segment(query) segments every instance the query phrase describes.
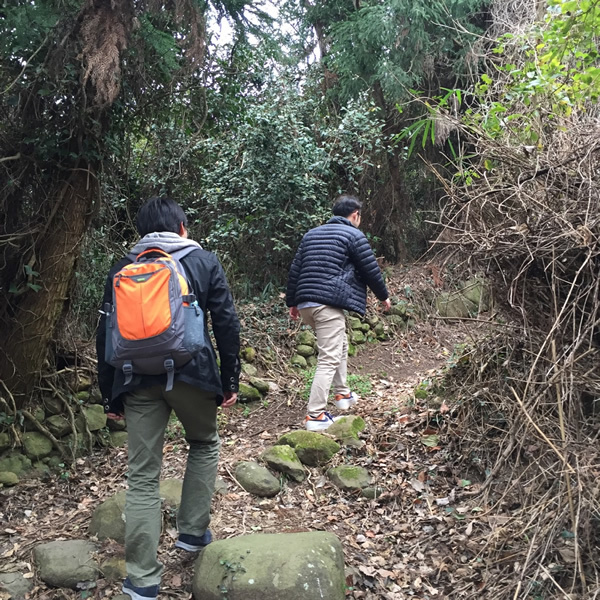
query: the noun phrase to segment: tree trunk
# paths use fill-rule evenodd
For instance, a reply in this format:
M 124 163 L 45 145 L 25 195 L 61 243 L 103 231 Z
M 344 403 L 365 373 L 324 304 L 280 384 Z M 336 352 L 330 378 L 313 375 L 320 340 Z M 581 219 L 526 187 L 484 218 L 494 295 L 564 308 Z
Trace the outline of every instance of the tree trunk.
M 404 190 L 404 182 L 396 149 L 386 153 L 388 171 L 390 180 L 389 191 L 381 203 L 375 203 L 373 219 L 373 230 L 384 242 L 383 247 L 387 258 L 395 263 L 408 255 L 403 235 L 402 228 L 405 224 L 408 213 L 407 196 Z M 391 111 L 397 109 L 388 107 L 380 82 L 376 81 L 373 85 L 373 96 L 384 117 L 384 124 L 383 133 L 385 137 L 398 133 L 394 115 Z
M 27 283 L 27 289 L 15 298 L 11 312 L 0 326 L 0 378 L 20 402 L 36 382 L 45 362 L 49 345 L 68 296 L 68 291 L 84 234 L 87 229 L 97 191 L 97 181 L 92 171 L 87 168 L 72 169 L 68 178 L 58 180 L 49 195 L 52 201 L 53 210 L 31 253 L 24 261 L 31 269 L 30 279 Z

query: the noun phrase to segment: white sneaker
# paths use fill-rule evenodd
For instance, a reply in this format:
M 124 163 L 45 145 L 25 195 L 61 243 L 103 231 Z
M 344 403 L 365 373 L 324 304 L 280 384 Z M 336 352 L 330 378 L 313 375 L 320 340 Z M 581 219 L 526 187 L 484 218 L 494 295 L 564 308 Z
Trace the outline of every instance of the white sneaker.
M 311 417 L 309 414 L 305 419 L 305 428 L 309 431 L 322 431 L 326 429 L 333 424 L 338 417 L 333 417 L 328 411 L 324 411 L 317 417 Z
M 335 399 L 335 403 L 336 407 L 340 410 L 347 410 L 353 406 L 360 399 L 358 395 L 354 392 L 350 392 L 348 395 L 336 394 Z

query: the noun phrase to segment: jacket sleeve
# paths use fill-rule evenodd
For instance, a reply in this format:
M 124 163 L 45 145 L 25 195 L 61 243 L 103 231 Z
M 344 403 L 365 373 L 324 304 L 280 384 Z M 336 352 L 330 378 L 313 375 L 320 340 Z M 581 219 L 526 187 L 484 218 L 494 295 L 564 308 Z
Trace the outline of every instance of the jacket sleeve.
M 381 271 L 369 243 L 364 234 L 361 233 L 355 240 L 351 254 L 351 258 L 361 278 L 373 292 L 380 301 L 386 300 L 389 296 Z
M 286 306 L 291 307 L 296 306 L 296 292 L 298 280 L 300 274 L 302 259 L 302 243 L 297 251 L 289 271 L 286 293 Z
M 96 339 L 97 365 L 99 386 L 106 412 L 121 412 L 118 407 L 112 406 L 112 391 L 115 368 L 105 361 L 106 331 L 106 315 L 101 313 L 101 317 L 99 321 Z M 112 304 L 112 278 L 110 274 L 106 281 L 101 310 L 104 311 L 104 305 L 108 303 Z
M 220 263 L 215 256 L 215 263 L 211 271 L 210 286 L 207 297 L 207 308 L 210 313 L 213 331 L 215 338 L 220 359 L 221 380 L 223 391 L 237 392 L 239 388 L 239 377 L 241 368 L 239 356 L 240 346 L 240 325 L 224 271 Z

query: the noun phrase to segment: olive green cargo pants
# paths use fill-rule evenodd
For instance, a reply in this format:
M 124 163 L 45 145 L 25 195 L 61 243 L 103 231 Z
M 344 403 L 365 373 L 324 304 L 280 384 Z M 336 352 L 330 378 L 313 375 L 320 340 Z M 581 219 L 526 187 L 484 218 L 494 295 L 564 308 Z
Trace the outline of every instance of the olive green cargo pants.
M 185 429 L 185 438 L 190 445 L 183 485 L 182 497 L 177 516 L 178 532 L 202 537 L 210 522 L 210 507 L 216 479 L 220 442 L 217 430 L 217 407 L 214 394 L 177 381 L 171 392 L 166 392 L 163 386 L 153 386 L 127 394 L 124 399 L 128 436 L 128 489 L 126 493 L 125 517 L 126 521 L 125 548 L 127 573 L 133 585 L 143 587 L 159 584 L 163 565 L 156 559 L 161 531 L 161 500 L 159 494 L 159 483 L 162 463 L 164 435 L 172 409 Z

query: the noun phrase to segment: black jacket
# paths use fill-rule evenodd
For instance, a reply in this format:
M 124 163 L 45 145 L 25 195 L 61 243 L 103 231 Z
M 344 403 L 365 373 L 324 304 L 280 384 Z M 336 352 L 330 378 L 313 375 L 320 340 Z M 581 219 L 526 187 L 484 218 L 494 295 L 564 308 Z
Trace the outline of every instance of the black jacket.
M 301 242 L 290 269 L 287 288 L 286 302 L 289 307 L 309 301 L 354 311 L 364 315 L 366 308 L 366 285 L 370 288 L 380 300 L 387 300 L 388 293 L 378 264 L 365 235 L 346 218 L 335 216 L 323 225 L 308 231 Z
M 210 314 L 212 328 L 220 357 L 220 373 L 215 352 L 210 342 L 197 356 L 176 371 L 175 381 L 181 381 L 207 391 L 216 393 L 218 402 L 222 402 L 223 391 L 238 392 L 240 367 L 239 354 L 240 342 L 239 338 L 240 326 L 224 272 L 217 258 L 213 253 L 197 248 L 180 260 L 198 302 L 206 315 Z M 123 373 L 105 362 L 106 324 L 104 314 L 100 320 L 96 341 L 99 385 L 104 399 L 105 412 L 123 412 L 122 394 L 132 390 L 159 384 L 166 385 L 166 375 L 149 376 L 145 375 L 134 375 L 132 382 L 126 386 Z M 132 260 L 125 257 L 111 268 L 106 282 L 103 303 L 112 303 L 112 283 L 114 275 Z M 205 339 L 210 340 L 206 324 Z

